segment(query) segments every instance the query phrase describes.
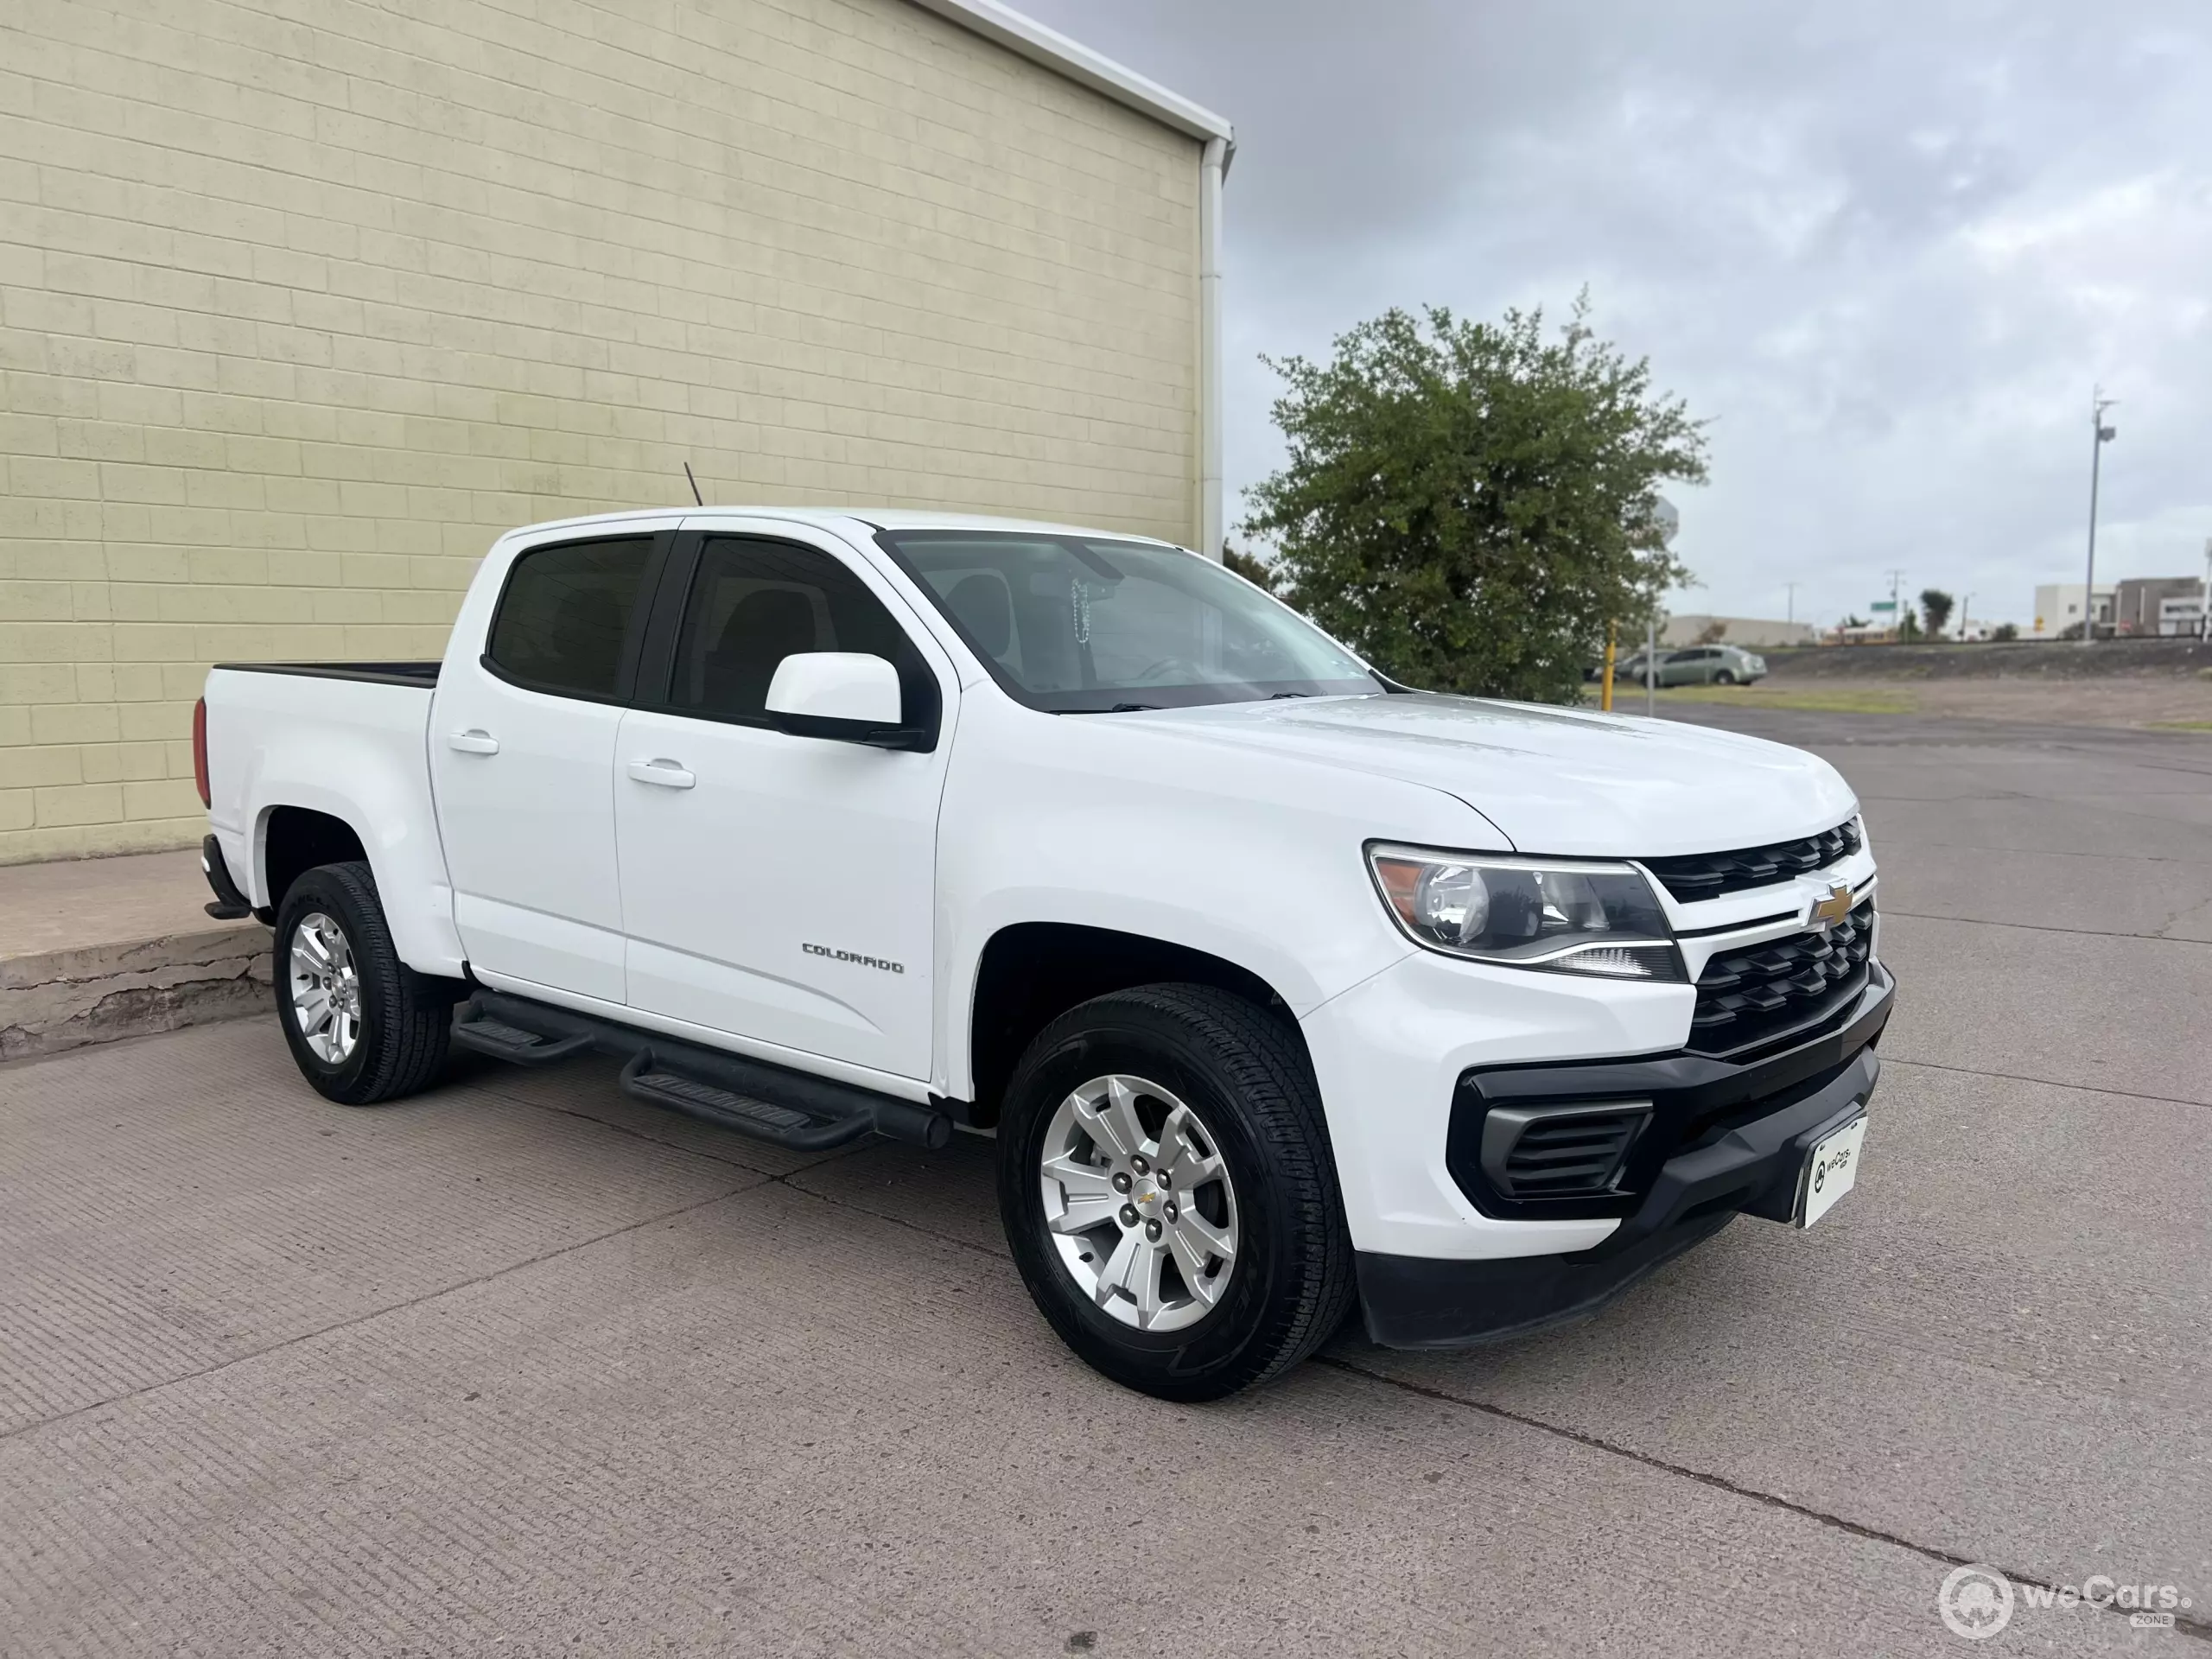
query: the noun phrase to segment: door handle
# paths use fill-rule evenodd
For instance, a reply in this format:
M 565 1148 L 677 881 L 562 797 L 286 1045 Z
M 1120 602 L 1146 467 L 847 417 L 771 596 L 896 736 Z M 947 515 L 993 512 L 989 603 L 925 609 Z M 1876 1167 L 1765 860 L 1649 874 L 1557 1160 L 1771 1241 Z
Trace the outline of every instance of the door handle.
M 627 765 L 628 777 L 638 782 L 669 788 L 687 789 L 694 787 L 696 781 L 695 774 L 671 760 L 657 759 L 651 761 L 632 761 Z
M 499 749 L 499 741 L 480 728 L 449 733 L 447 741 L 450 748 L 461 753 L 487 755 L 497 753 Z

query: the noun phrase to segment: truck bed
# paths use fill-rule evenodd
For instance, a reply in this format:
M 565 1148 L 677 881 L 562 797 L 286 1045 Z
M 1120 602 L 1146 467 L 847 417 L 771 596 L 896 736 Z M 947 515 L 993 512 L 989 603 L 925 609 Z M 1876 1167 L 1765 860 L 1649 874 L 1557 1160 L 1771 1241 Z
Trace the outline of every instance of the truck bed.
M 346 662 L 228 662 L 213 664 L 216 669 L 224 671 L 330 678 L 413 687 L 426 690 L 435 689 L 442 665 L 438 660 L 424 661 Z
M 271 904 L 263 851 L 275 810 L 302 810 L 337 818 L 357 836 L 385 896 L 387 921 L 404 958 L 437 971 L 458 971 L 448 887 L 429 776 L 428 736 L 441 665 L 435 662 L 224 663 L 209 673 L 205 693 L 210 821 L 232 877 L 257 907 Z

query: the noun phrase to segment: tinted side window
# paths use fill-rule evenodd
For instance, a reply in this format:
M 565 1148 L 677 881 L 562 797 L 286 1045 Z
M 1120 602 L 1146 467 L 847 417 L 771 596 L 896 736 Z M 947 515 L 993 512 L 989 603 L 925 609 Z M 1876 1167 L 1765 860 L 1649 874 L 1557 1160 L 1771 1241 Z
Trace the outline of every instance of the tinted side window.
M 501 672 L 536 690 L 609 700 L 623 695 L 622 669 L 652 543 L 649 537 L 538 547 L 515 561 L 493 621 L 486 656 Z
M 779 664 L 788 655 L 816 652 L 862 652 L 883 657 L 899 670 L 907 725 L 933 722 L 938 698 L 937 682 L 902 628 L 857 576 L 839 560 L 820 550 L 784 543 L 719 537 L 705 543 L 683 613 L 669 702 L 675 710 L 751 722 L 764 721 L 766 696 Z

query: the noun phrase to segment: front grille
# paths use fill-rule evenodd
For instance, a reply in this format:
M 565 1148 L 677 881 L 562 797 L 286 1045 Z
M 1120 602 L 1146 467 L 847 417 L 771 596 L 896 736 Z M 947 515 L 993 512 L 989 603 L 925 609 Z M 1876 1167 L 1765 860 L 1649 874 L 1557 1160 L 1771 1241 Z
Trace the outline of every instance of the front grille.
M 1715 956 L 1700 973 L 1688 1044 L 1691 1052 L 1709 1055 L 1726 1055 L 1814 1027 L 1843 1009 L 1867 983 L 1873 927 L 1873 903 L 1869 897 L 1826 934 L 1814 931 Z
M 1642 862 L 1679 902 L 1694 902 L 1776 883 L 1819 870 L 1860 850 L 1861 836 L 1855 818 L 1820 835 L 1763 847 L 1719 853 L 1648 859 Z
M 1553 1112 L 1534 1116 L 1503 1110 L 1494 1116 L 1504 1120 L 1522 1119 L 1519 1133 L 1504 1154 L 1497 1174 L 1504 1195 L 1518 1199 L 1592 1196 L 1610 1190 L 1637 1133 L 1651 1115 L 1648 1103 L 1622 1109 Z

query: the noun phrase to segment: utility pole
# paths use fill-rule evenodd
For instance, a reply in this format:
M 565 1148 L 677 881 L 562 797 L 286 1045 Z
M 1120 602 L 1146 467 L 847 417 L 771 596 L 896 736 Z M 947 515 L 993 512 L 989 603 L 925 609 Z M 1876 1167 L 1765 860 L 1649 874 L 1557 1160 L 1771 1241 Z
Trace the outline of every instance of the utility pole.
M 2105 423 L 2104 412 L 2117 401 L 2103 396 L 2101 386 L 2093 388 L 2093 458 L 2083 620 L 2082 644 L 2086 647 L 2094 642 L 2094 578 L 2101 448 L 2116 435 L 2116 429 Z
M 1962 595 L 1961 603 L 1957 637 L 1961 643 L 1966 642 L 1968 636 L 1968 623 L 1972 594 L 1968 593 Z
M 1794 625 L 1794 594 L 1796 587 L 1800 583 L 1793 582 L 1784 583 L 1787 595 L 1786 605 L 1786 621 Z
M 1904 613 L 1900 607 L 1900 588 L 1904 572 L 1900 569 L 1893 569 L 1885 573 L 1891 582 L 1891 608 L 1893 639 L 1902 642 Z
M 2206 571 L 2200 604 L 2199 638 L 2212 640 L 2212 537 L 2208 537 L 2205 543 Z

